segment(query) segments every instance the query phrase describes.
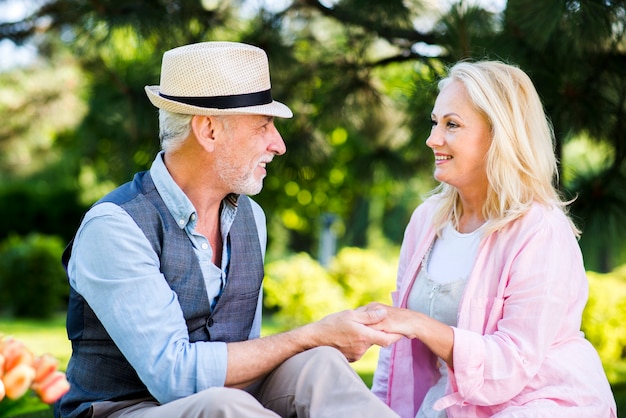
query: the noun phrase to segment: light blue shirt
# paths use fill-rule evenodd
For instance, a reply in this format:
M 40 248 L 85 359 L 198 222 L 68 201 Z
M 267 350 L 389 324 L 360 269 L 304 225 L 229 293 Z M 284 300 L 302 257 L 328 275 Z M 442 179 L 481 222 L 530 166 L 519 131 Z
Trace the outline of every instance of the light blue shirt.
M 87 212 L 76 235 L 67 269 L 71 286 L 81 294 L 96 314 L 113 340 L 135 370 L 150 392 L 159 402 L 165 403 L 210 387 L 223 386 L 226 378 L 227 351 L 225 342 L 202 342 L 190 343 L 184 317 L 176 295 L 168 285 L 159 268 L 160 262 L 150 243 L 132 218 L 119 206 L 107 202 L 95 206 Z M 236 214 L 236 207 L 223 201 L 220 222 L 223 241 L 221 270 L 212 263 L 212 249 L 206 237 L 196 232 L 197 214 L 191 202 L 172 178 L 164 164 L 161 151 L 156 157 L 150 170 L 153 182 L 179 227 L 185 230 L 192 243 L 205 279 L 209 301 L 213 302 L 224 284 L 230 255 L 226 237 Z M 265 252 L 267 235 L 264 214 L 259 205 L 251 200 L 263 256 Z M 260 337 L 262 298 L 260 293 L 255 317 L 249 339 Z

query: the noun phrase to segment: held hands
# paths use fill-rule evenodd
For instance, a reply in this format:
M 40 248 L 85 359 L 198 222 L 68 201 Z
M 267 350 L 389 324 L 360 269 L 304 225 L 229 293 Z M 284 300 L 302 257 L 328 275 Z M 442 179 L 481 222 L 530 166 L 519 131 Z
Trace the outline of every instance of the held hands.
M 418 339 L 424 343 L 435 355 L 442 359 L 448 364 L 450 368 L 454 368 L 453 361 L 454 335 L 453 328 L 420 312 L 414 311 L 408 309 L 388 306 L 378 303 L 371 303 L 363 307 L 356 309 L 367 313 L 383 309 L 387 312 L 382 320 L 369 325 L 374 329 L 395 335 L 400 335 L 412 339 Z
M 356 310 L 349 310 L 335 313 L 325 317 L 312 325 L 320 327 L 318 334 L 323 341 L 323 345 L 333 346 L 341 351 L 349 361 L 357 361 L 372 345 L 387 346 L 400 339 L 403 335 L 385 332 L 382 324 L 387 316 L 387 306 L 381 305 L 379 310 L 374 308 L 368 309 L 360 308 Z
M 415 326 L 420 323 L 420 315 L 412 311 L 386 305 L 377 302 L 373 302 L 365 306 L 356 309 L 358 311 L 367 312 L 371 312 L 379 310 L 386 310 L 386 315 L 381 321 L 368 325 L 374 329 L 386 332 L 392 334 L 399 334 L 402 336 L 409 338 L 417 338 Z

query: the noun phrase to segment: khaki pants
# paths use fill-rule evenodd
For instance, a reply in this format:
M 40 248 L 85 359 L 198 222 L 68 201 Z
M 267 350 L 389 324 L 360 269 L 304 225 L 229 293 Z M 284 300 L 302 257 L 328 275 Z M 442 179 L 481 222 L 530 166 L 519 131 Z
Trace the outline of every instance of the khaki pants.
M 153 401 L 113 402 L 100 402 L 93 405 L 93 417 L 112 417 L 171 418 L 175 417 L 192 418 L 215 418 L 310 417 L 314 418 L 333 417 L 385 418 L 398 416 L 372 394 L 339 351 L 328 347 L 319 347 L 299 354 L 287 360 L 275 370 L 263 381 L 245 390 L 221 387 L 211 388 L 178 400 L 161 405 Z

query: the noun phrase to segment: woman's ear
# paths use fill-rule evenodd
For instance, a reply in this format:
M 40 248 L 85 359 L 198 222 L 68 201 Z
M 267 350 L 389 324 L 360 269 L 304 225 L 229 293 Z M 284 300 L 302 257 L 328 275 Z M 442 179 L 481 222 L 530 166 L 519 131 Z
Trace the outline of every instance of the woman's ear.
M 212 152 L 214 148 L 215 138 L 215 130 L 217 119 L 211 116 L 194 115 L 191 120 L 191 129 L 199 145 L 207 151 Z

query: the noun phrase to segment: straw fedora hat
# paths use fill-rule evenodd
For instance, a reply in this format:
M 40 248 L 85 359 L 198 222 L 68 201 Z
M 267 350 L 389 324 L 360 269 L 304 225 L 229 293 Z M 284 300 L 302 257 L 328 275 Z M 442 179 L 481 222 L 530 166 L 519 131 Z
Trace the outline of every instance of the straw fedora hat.
M 285 105 L 272 99 L 268 59 L 263 50 L 251 45 L 233 42 L 206 42 L 182 46 L 165 52 L 163 56 L 160 81 L 160 86 L 145 86 L 145 90 L 153 106 L 175 113 L 197 115 L 257 114 L 286 118 L 293 117 L 291 110 Z

